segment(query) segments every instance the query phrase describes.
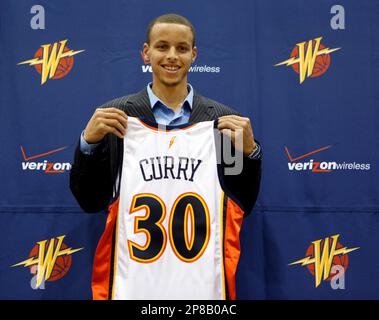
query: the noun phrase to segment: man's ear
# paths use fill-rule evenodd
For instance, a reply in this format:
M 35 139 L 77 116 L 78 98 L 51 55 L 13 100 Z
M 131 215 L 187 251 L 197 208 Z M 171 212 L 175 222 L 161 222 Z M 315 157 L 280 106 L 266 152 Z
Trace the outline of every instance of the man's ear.
M 197 48 L 196 46 L 192 48 L 192 58 L 191 63 L 195 63 L 194 62 L 197 56 Z
M 145 64 L 150 64 L 149 50 L 150 48 L 148 44 L 146 43 L 145 42 L 143 46 L 142 57 Z

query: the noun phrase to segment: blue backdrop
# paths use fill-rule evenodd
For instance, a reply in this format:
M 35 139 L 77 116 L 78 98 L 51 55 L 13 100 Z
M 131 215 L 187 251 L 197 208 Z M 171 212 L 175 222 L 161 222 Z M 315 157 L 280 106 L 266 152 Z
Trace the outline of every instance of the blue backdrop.
M 242 253 L 237 275 L 237 294 L 240 299 L 321 299 L 379 298 L 379 200 L 378 168 L 379 152 L 378 118 L 379 72 L 379 0 L 340 1 L 337 8 L 335 1 L 267 0 L 244 0 L 174 1 L 170 0 L 58 1 L 23 1 L 2 0 L 0 4 L 0 77 L 1 130 L 0 239 L 0 299 L 89 299 L 93 254 L 105 225 L 106 212 L 90 215 L 81 211 L 69 190 L 69 171 L 77 139 L 96 107 L 113 98 L 138 91 L 151 80 L 151 73 L 143 63 L 140 55 L 148 22 L 159 15 L 173 11 L 188 17 L 197 29 L 198 57 L 189 75 L 189 81 L 198 92 L 233 107 L 251 119 L 256 138 L 262 143 L 264 153 L 261 192 L 252 214 L 244 220 L 241 238 Z M 42 85 L 41 63 L 56 55 L 57 71 L 47 75 Z M 44 29 L 32 29 L 33 24 L 41 25 L 41 7 L 31 13 L 32 7 L 38 4 L 44 8 Z M 35 274 L 37 262 L 39 271 L 44 273 L 46 281 L 40 285 Z M 52 46 L 66 39 L 64 57 L 59 57 L 61 45 Z M 338 275 L 331 269 L 341 266 Z M 303 82 L 300 77 L 302 70 L 306 73 Z

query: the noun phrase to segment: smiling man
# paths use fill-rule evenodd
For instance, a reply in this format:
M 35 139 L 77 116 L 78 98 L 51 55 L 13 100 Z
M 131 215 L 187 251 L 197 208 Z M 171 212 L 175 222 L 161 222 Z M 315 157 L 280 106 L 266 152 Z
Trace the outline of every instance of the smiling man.
M 176 14 L 166 14 L 155 19 L 148 25 L 146 41 L 143 46 L 143 61 L 152 66 L 152 82 L 140 92 L 115 99 L 96 109 L 80 138 L 70 176 L 70 187 L 80 206 L 87 212 L 96 212 L 107 209 L 110 204 L 116 205 L 120 195 L 120 185 L 126 184 L 137 192 L 141 183 L 149 184 L 157 183 L 157 191 L 165 183 L 175 189 L 182 184 L 193 184 L 198 180 L 210 180 L 202 171 L 206 165 L 203 159 L 197 159 L 191 153 L 187 157 L 150 154 L 165 136 L 143 131 L 143 144 L 133 143 L 135 132 L 154 127 L 154 122 L 172 128 L 182 128 L 179 135 L 188 135 L 187 142 L 197 132 L 194 124 L 214 120 L 218 130 L 230 139 L 238 152 L 243 154 L 243 171 L 237 175 L 225 175 L 219 178 L 225 188 L 233 195 L 246 216 L 252 210 L 259 190 L 261 169 L 261 147 L 254 137 L 250 120 L 227 106 L 198 94 L 187 80 L 188 70 L 197 57 L 196 37 L 194 27 L 188 19 Z M 217 228 L 223 228 L 223 224 L 213 227 L 214 218 L 202 220 L 195 208 L 207 208 L 199 197 L 187 196 L 184 217 L 184 240 L 178 240 L 170 233 L 171 246 L 176 247 L 177 240 L 184 243 L 184 253 L 197 252 L 196 259 L 174 259 L 173 251 L 180 258 L 180 250 L 168 251 L 166 229 L 169 228 L 171 233 L 175 233 L 172 214 L 169 222 L 164 220 L 164 206 L 158 197 L 139 192 L 129 206 L 131 213 L 142 207 L 146 208 L 146 215 L 137 217 L 134 222 L 134 232 L 144 234 L 148 237 L 138 245 L 128 239 L 129 248 L 122 244 L 117 248 L 124 248 L 130 252 L 123 253 L 118 249 L 112 249 L 122 232 L 114 231 L 124 220 L 112 221 L 112 208 L 106 225 L 116 224 L 112 230 L 106 229 L 96 254 L 92 287 L 95 299 L 140 298 L 153 299 L 162 297 L 196 299 L 201 296 L 190 292 L 198 292 L 199 284 L 186 286 L 186 282 L 174 281 L 179 278 L 180 270 L 176 276 L 168 275 L 167 284 L 173 291 L 166 290 L 151 279 L 153 272 L 170 273 L 171 268 L 182 269 L 185 275 L 188 269 L 195 273 L 197 268 L 189 269 L 190 263 L 206 266 L 207 262 L 225 258 L 222 252 L 220 257 L 205 246 L 212 241 Z M 229 262 L 233 267 L 229 275 L 217 276 L 221 289 L 214 291 L 215 285 L 210 284 L 209 293 L 205 288 L 203 299 L 236 298 L 234 276 L 239 254 L 239 239 L 228 238 L 225 229 L 221 229 L 226 241 L 233 244 L 234 255 Z M 125 262 L 114 260 L 123 259 L 120 254 L 125 254 L 125 261 L 135 260 L 136 275 L 142 277 L 135 282 L 129 278 L 134 269 Z M 193 146 L 201 150 L 211 140 L 206 133 Z M 143 153 L 136 170 L 128 171 L 134 156 Z M 146 291 L 135 289 L 136 294 L 124 295 L 126 289 L 140 288 L 146 286 Z M 231 226 L 237 238 L 241 221 L 237 221 L 237 226 Z M 141 126 L 135 118 L 148 122 L 150 126 Z M 140 181 L 131 176 L 141 169 Z M 162 213 L 155 221 L 150 219 L 161 209 Z M 177 136 L 171 136 L 168 149 L 172 146 Z M 112 268 L 118 264 L 121 276 Z M 149 136 L 159 142 L 149 144 Z M 198 239 L 204 230 L 204 242 Z M 130 273 L 122 275 L 124 266 Z M 241 147 L 235 142 L 243 138 Z M 103 248 L 109 248 L 109 254 L 104 253 Z M 179 197 L 174 206 L 184 199 Z M 227 277 L 227 288 L 222 284 Z M 199 243 L 202 250 L 195 251 Z M 121 219 L 116 212 L 114 219 Z M 199 274 L 205 274 L 199 266 Z M 120 288 L 124 282 L 127 288 Z M 163 275 L 155 274 L 156 279 Z M 225 215 L 226 225 L 229 218 Z M 155 173 L 158 167 L 160 175 Z M 221 167 L 226 166 L 222 160 Z M 196 276 L 190 281 L 200 278 Z
M 195 61 L 197 54 L 197 49 L 194 44 L 194 32 L 191 26 L 180 24 L 160 22 L 162 23 L 153 23 L 149 28 L 147 37 L 147 41 L 144 45 L 143 52 L 144 62 L 151 64 L 153 77 L 152 90 L 156 96 L 161 98 L 166 105 L 176 112 L 181 108 L 182 103 L 188 94 L 187 81 L 187 74 L 191 64 Z

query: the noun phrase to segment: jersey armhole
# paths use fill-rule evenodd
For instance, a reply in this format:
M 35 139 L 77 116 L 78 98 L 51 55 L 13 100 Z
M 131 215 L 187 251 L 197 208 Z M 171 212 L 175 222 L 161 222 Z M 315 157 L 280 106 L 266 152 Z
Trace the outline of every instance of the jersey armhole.
M 223 148 L 223 139 L 225 138 L 222 133 L 218 130 L 218 119 L 214 120 L 214 126 L 213 130 L 214 134 L 214 144 L 216 156 L 217 164 L 216 162 L 217 168 L 217 173 L 219 182 L 222 189 L 226 196 L 233 200 L 242 210 L 245 216 L 246 212 L 246 211 L 243 205 L 239 199 L 230 191 L 226 185 L 224 178 L 223 169 L 224 169 L 222 165 L 223 161 L 222 162 Z

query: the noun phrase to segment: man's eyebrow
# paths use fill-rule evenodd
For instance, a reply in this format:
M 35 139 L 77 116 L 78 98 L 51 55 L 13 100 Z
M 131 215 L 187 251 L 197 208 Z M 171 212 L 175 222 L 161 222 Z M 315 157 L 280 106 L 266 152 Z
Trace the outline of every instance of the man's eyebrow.
M 154 43 L 156 44 L 168 44 L 169 42 L 165 40 L 159 40 Z M 183 41 L 179 42 L 178 41 L 177 45 L 185 45 L 190 46 L 191 44 L 187 42 Z
M 190 46 L 190 43 L 186 42 L 182 41 L 184 42 L 179 42 L 178 45 L 186 45 Z

